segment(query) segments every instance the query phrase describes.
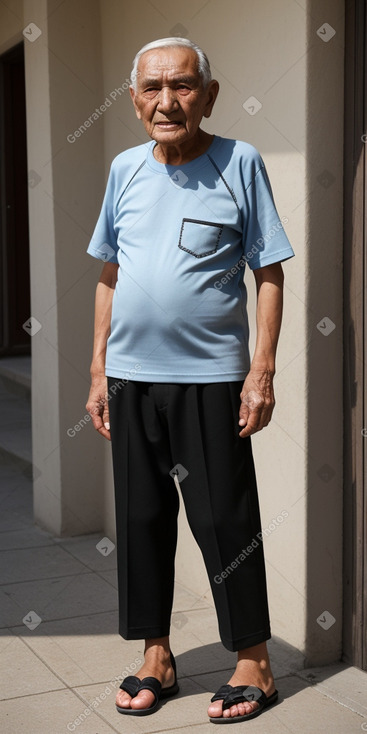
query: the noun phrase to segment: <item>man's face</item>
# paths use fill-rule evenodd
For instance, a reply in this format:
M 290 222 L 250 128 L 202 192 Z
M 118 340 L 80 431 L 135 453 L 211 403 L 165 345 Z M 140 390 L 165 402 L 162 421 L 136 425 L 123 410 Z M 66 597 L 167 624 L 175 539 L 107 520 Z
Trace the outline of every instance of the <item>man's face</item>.
M 139 61 L 137 81 L 137 91 L 130 90 L 137 116 L 143 123 L 147 134 L 158 143 L 165 145 L 182 145 L 194 137 L 197 132 L 203 116 L 209 117 L 218 92 L 218 84 L 213 80 L 204 90 L 198 70 L 198 59 L 193 49 L 182 47 L 154 49 L 143 54 Z

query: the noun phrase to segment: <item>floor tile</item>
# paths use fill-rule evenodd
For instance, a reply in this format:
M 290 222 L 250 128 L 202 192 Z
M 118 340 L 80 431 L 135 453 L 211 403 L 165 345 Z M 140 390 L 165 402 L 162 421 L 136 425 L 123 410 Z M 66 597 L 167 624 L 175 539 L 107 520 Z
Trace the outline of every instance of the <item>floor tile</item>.
M 191 679 L 187 678 L 180 682 L 180 692 L 175 696 L 163 702 L 158 710 L 151 716 L 136 717 L 132 716 L 127 717 L 117 712 L 115 706 L 115 697 L 118 686 L 109 685 L 109 686 L 98 685 L 79 687 L 75 689 L 83 698 L 86 703 L 91 705 L 105 690 L 106 696 L 99 709 L 107 722 L 118 731 L 131 734 L 150 734 L 154 732 L 172 732 L 176 730 L 180 731 L 180 727 L 184 724 L 190 726 L 207 721 L 206 710 L 207 701 L 201 689 Z M 110 688 L 110 692 L 108 694 L 106 688 Z
M 181 612 L 188 611 L 196 609 L 206 609 L 211 607 L 210 603 L 203 598 L 198 597 L 197 595 L 191 592 L 182 585 L 176 582 L 174 590 L 173 611 L 176 612 Z
M 172 649 L 176 656 L 181 655 L 181 669 L 182 675 L 190 675 L 218 668 L 219 670 L 232 668 L 236 660 L 236 654 L 227 650 L 220 641 L 216 614 L 214 608 L 209 608 L 176 613 L 172 615 L 171 636 Z
M 301 652 L 274 635 L 267 643 L 268 650 L 271 662 L 274 678 L 283 677 L 304 669 L 305 656 Z
M 298 676 L 312 685 L 314 690 L 325 695 L 367 718 L 367 673 L 351 666 L 347 667 L 342 663 L 328 666 L 311 668 L 307 670 L 298 672 Z
M 3 377 L 16 382 L 31 389 L 31 356 L 17 356 L 15 357 L 2 357 L 0 363 L 0 382 Z
M 99 575 L 107 582 L 117 590 L 118 588 L 117 571 L 118 570 L 115 569 L 108 571 L 99 571 Z
M 22 619 L 30 610 L 34 610 L 44 621 L 59 619 L 77 617 L 92 613 L 96 614 L 117 609 L 117 594 L 115 589 L 96 574 L 90 573 L 84 573 L 79 575 L 8 585 L 0 588 L 0 626 L 5 627 L 22 625 Z M 37 627 L 36 634 L 42 634 L 41 630 Z
M 63 538 L 59 539 L 55 539 L 56 544 L 65 550 L 71 555 L 92 570 L 97 571 L 106 571 L 115 569 L 117 564 L 116 553 L 116 549 L 114 549 L 105 557 L 95 546 L 105 537 L 103 533 L 99 533 L 91 535 L 67 539 Z
M 328 734 L 361 734 L 362 717 L 339 703 L 335 702 L 326 696 L 320 695 L 315 691 L 313 686 L 308 686 L 296 676 L 291 676 L 280 680 L 277 686 L 281 697 L 281 703 L 273 708 L 274 716 L 292 732 L 300 731 L 304 734 L 315 734 L 315 732 L 324 732 Z
M 279 702 L 265 711 L 259 716 L 246 723 L 246 727 L 251 725 L 251 734 L 320 734 L 324 732 L 328 734 L 360 734 L 363 718 L 343 706 L 332 701 L 325 696 L 319 696 L 313 689 L 295 676 L 290 676 L 277 681 L 277 688 L 279 692 Z M 206 703 L 208 703 L 211 695 L 221 684 L 217 673 L 195 677 L 193 681 L 207 688 Z
M 18 474 L 13 474 L 3 482 L 0 491 L 0 507 L 1 511 L 5 510 L 9 512 L 26 511 L 29 515 L 29 519 L 34 525 L 33 514 L 33 501 L 31 484 L 30 479 L 18 471 Z M 0 475 L 2 478 L 2 471 L 0 467 Z M 6 526 L 4 529 L 7 530 Z
M 32 528 L 17 530 L 10 530 L 7 532 L 0 532 L 0 551 L 6 550 L 23 549 L 45 546 L 54 546 L 54 543 L 51 534 L 38 528 L 32 527 Z
M 27 549 L 4 551 L 0 552 L 0 576 L 2 584 L 17 583 L 27 581 L 31 579 L 43 579 L 70 576 L 78 574 L 88 573 L 88 569 L 63 549 L 56 546 L 47 546 L 43 548 L 33 548 L 31 551 Z
M 0 675 L 0 700 L 14 698 L 18 696 L 33 694 L 63 688 L 64 684 L 59 679 L 29 648 L 22 640 L 8 632 L 0 632 L 0 654 L 1 658 Z
M 14 424 L 14 418 L 9 428 L 0 430 L 0 445 L 2 449 L 21 458 L 22 460 L 32 462 L 32 451 L 30 439 L 30 427 L 26 426 L 24 421 L 19 416 L 19 422 Z
M 117 730 L 111 727 L 92 709 L 87 709 L 82 701 L 73 691 L 63 690 L 5 701 L 1 705 L 1 726 L 2 734 L 13 734 L 24 731 L 28 734 L 66 734 L 70 731 L 75 731 L 79 734 L 111 734 Z
M 21 530 L 34 526 L 33 520 L 32 520 L 28 511 L 23 513 L 20 511 L 16 512 L 12 511 L 8 511 L 2 510 L 2 505 L 0 500 L 0 532 L 5 531 L 12 531 Z
M 127 642 L 118 635 L 118 612 L 110 612 L 44 623 L 38 628 L 40 634 L 36 635 L 25 627 L 13 629 L 51 670 L 57 673 L 69 687 L 100 682 L 107 682 L 118 676 L 125 677 L 138 669 L 143 661 L 143 654 L 138 652 L 141 643 L 134 641 Z

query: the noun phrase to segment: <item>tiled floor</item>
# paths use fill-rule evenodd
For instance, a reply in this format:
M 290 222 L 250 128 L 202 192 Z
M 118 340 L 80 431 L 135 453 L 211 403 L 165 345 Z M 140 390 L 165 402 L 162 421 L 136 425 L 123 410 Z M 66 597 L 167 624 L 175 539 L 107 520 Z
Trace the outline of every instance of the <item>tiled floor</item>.
M 31 442 L 31 417 L 30 394 L 30 357 L 1 358 L 0 363 L 0 452 L 3 457 L 6 453 L 10 458 L 15 455 L 24 468 L 29 467 L 32 461 Z
M 115 550 L 105 557 L 96 548 L 100 535 L 57 540 L 33 525 L 31 487 L 28 470 L 23 470 L 6 455 L 0 468 L 0 579 L 0 665 L 0 729 L 5 734 L 25 731 L 29 734 L 65 734 L 72 730 L 85 734 L 179 732 L 194 734 L 213 733 L 213 725 L 208 722 L 206 711 L 210 696 L 230 675 L 236 657 L 219 643 L 214 607 L 177 584 L 172 622 L 172 648 L 176 657 L 180 687 L 179 695 L 163 704 L 153 716 L 124 718 L 115 711 L 116 677 L 126 675 L 138 668 L 143 656 L 143 641 L 124 641 L 117 635 L 117 604 Z M 268 643 L 281 702 L 257 718 L 232 730 L 266 734 L 357 734 L 367 730 L 367 674 L 340 664 L 314 670 L 303 670 L 302 655 L 278 639 Z

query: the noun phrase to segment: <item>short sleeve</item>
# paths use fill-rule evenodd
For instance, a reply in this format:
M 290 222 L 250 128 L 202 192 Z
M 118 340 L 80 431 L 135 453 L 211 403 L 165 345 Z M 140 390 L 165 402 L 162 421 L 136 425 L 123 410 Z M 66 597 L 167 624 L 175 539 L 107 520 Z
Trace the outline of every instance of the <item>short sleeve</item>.
M 87 253 L 98 259 L 102 260 L 105 262 L 118 263 L 117 257 L 118 247 L 116 235 L 114 229 L 114 214 L 115 188 L 115 175 L 113 166 L 112 164 L 110 171 L 100 214 L 95 227 L 91 240 L 87 249 Z
M 260 156 L 261 166 L 246 190 L 247 208 L 247 225 L 244 232 L 243 248 L 246 261 L 252 270 L 291 258 L 295 255 L 283 227 L 283 223 L 288 221 L 284 216 L 280 220 L 274 201 L 271 186 L 264 163 Z

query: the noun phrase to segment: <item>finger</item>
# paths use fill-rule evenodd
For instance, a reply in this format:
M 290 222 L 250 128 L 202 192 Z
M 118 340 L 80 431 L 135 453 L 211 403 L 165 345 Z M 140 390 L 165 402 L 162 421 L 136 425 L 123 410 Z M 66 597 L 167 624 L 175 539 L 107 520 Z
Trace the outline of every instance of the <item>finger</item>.
M 101 406 L 97 403 L 92 408 L 90 407 L 88 412 L 91 416 L 93 425 L 96 430 L 98 430 L 103 427 L 102 412 Z
M 259 414 L 262 410 L 264 405 L 264 399 L 261 394 L 254 390 L 250 390 L 241 396 L 240 416 L 239 425 L 245 426 L 249 421 L 249 417 L 253 413 Z
M 92 420 L 94 427 L 98 432 L 101 435 L 105 438 L 111 441 L 110 430 L 109 418 L 108 411 L 108 407 L 106 412 L 106 403 L 104 404 L 99 403 L 97 408 L 92 416 Z
M 252 434 L 258 432 L 268 425 L 271 419 L 272 413 L 274 408 L 274 404 L 269 405 L 265 405 L 257 411 L 255 410 L 250 412 L 250 416 L 247 423 L 246 427 L 239 433 L 240 437 L 245 437 Z
M 267 427 L 269 424 L 271 420 L 272 412 L 272 410 L 267 410 L 265 413 L 261 422 L 261 428 Z
M 259 423 L 259 426 L 258 430 L 260 430 L 268 425 L 271 419 L 274 408 L 274 402 L 271 402 L 266 405 L 263 408 Z
M 254 433 L 258 431 L 260 423 L 261 415 L 261 410 L 255 410 L 250 412 L 246 425 L 239 433 L 240 437 L 245 437 Z
M 106 431 L 110 431 L 109 412 L 109 408 L 108 404 L 107 399 L 106 400 L 103 407 L 103 413 L 102 418 L 104 427 L 108 430 Z
M 91 416 L 94 429 L 99 432 L 106 438 L 110 441 L 110 436 L 108 418 L 108 408 L 107 411 L 107 418 L 105 419 L 104 415 L 105 409 L 105 403 L 99 401 L 92 404 L 88 403 L 86 408 Z M 105 426 L 105 420 L 107 424 Z
M 249 413 L 249 408 L 247 404 L 243 401 L 241 401 L 239 412 L 239 424 L 243 426 L 247 424 Z
M 102 427 L 98 429 L 98 433 L 105 438 L 110 441 L 111 441 L 111 437 L 110 430 L 109 430 L 103 426 Z

